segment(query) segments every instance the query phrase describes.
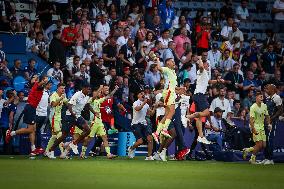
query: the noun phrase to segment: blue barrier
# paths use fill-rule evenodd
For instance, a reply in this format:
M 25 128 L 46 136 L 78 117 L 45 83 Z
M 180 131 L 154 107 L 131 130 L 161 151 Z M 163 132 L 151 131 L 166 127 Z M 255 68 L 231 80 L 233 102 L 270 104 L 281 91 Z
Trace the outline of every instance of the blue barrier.
M 134 134 L 131 132 L 120 132 L 118 135 L 118 156 L 127 156 L 127 151 L 128 147 L 133 145 L 133 144 L 136 140 Z
M 3 43 L 3 51 L 7 54 L 25 54 L 26 52 L 26 33 L 16 34 L 5 33 L 1 33 L 0 36 L 0 41 L 4 42 Z

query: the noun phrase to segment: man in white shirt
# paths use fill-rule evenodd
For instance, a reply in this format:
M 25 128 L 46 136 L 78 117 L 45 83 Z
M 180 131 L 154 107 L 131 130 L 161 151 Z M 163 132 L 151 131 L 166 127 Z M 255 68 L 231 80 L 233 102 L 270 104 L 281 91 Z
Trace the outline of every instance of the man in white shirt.
M 284 31 L 284 0 L 276 0 L 273 5 L 272 12 L 274 15 L 275 13 L 274 22 L 274 28 L 275 32 L 284 32 L 283 29 Z
M 228 114 L 231 114 L 231 106 L 229 100 L 225 98 L 226 94 L 226 92 L 225 88 L 220 88 L 219 91 L 219 97 L 218 97 L 214 99 L 213 100 L 210 106 L 210 112 L 214 112 L 215 108 L 219 107 L 220 108 L 224 111 L 223 115 L 221 116 L 226 119 Z
M 54 61 L 54 67 L 49 69 L 47 72 L 47 76 L 52 78 L 56 80 L 59 83 L 63 81 L 63 73 L 60 69 L 60 62 L 56 61 L 55 63 Z
M 209 52 L 208 50 L 208 60 L 210 61 L 210 65 L 212 69 L 215 69 L 220 66 L 221 58 L 222 58 L 222 54 L 218 49 L 218 45 L 217 43 L 213 43 L 212 48 Z
M 230 57 L 230 52 L 232 52 L 228 49 L 227 48 L 224 52 L 224 59 L 225 60 L 221 61 L 220 68 L 226 73 L 233 69 L 233 66 L 236 62 L 231 58 Z
M 51 89 L 52 85 L 52 83 L 48 83 L 45 87 L 40 101 L 36 109 L 36 148 L 37 154 L 41 154 L 44 153 L 44 149 L 42 147 L 41 142 L 42 144 L 41 129 L 45 122 L 47 117 L 48 112 L 49 100 L 49 90 Z
M 119 37 L 118 36 L 117 42 L 118 50 L 120 50 L 120 47 L 126 44 L 129 38 L 130 34 L 130 29 L 131 28 L 128 27 L 124 28 L 123 35 Z
M 242 0 L 241 3 L 241 5 L 237 7 L 236 12 L 237 18 L 241 21 L 243 21 L 248 20 L 249 14 L 247 7 L 248 1 L 246 0 Z
M 233 38 L 238 37 L 239 39 L 239 40 L 235 45 L 234 43 L 234 48 L 237 48 L 242 49 L 244 40 L 244 37 L 242 31 L 240 31 L 238 27 L 238 23 L 236 22 L 234 22 L 232 26 L 232 31 L 229 32 L 229 41 L 233 41 Z
M 68 111 L 67 109 L 66 114 L 62 119 L 62 135 L 60 138 L 56 139 L 53 145 L 49 150 L 50 151 L 46 154 L 49 158 L 54 159 L 54 151 L 55 149 L 60 143 L 64 141 L 68 134 L 69 134 L 71 127 L 76 126 L 83 131 L 81 135 L 75 140 L 69 143 L 64 153 L 67 154 L 71 148 L 74 153 L 75 154 L 79 154 L 77 147 L 77 144 L 83 140 L 84 138 L 90 134 L 90 129 L 88 125 L 88 123 L 81 115 L 81 113 L 86 105 L 94 115 L 95 114 L 96 114 L 92 107 L 88 104 L 90 98 L 88 95 L 90 94 L 91 88 L 88 84 L 84 84 L 81 91 L 76 92 L 71 98 L 69 102 L 68 103 Z
M 101 46 L 97 48 L 103 49 L 102 48 L 102 45 L 107 41 L 105 41 L 106 39 L 109 35 L 110 31 L 110 27 L 107 21 L 108 19 L 108 18 L 107 14 L 103 14 L 102 17 L 101 21 L 97 23 L 95 28 L 96 36 L 98 40 L 98 46 Z
M 152 131 L 148 124 L 146 120 L 146 115 L 148 114 L 153 115 L 155 112 L 155 108 L 151 110 L 148 104 L 148 98 L 145 98 L 145 96 L 144 91 L 140 91 L 137 96 L 139 98 L 133 104 L 133 117 L 131 125 L 131 127 L 136 138 L 136 140 L 135 144 L 129 147 L 128 150 L 128 154 L 129 158 L 134 158 L 135 154 L 135 149 L 139 146 L 143 144 L 143 140 L 147 140 L 148 146 L 148 155 L 145 160 L 154 160 L 152 156 L 153 144 Z
M 232 25 L 234 21 L 232 17 L 228 17 L 227 20 L 227 25 L 222 28 L 221 33 L 222 38 L 224 41 L 228 41 L 229 39 L 228 37 L 229 33 L 232 29 Z
M 218 147 L 214 149 L 217 151 L 221 151 L 222 149 L 223 143 L 222 134 L 221 136 L 222 128 L 222 116 L 223 110 L 217 106 L 214 110 L 214 114 L 215 115 L 211 116 L 211 123 L 210 125 L 208 121 L 206 124 L 206 131 L 205 129 L 206 137 L 207 139 L 212 142 L 216 142 L 218 145 Z
M 158 42 L 159 40 L 162 44 L 162 49 L 160 51 L 161 54 L 163 54 L 165 48 L 166 49 L 168 48 L 168 44 L 170 41 L 174 41 L 170 38 L 170 31 L 168 30 L 164 30 L 162 33 L 161 37 L 159 39 L 158 37 Z
M 202 128 L 202 123 L 201 118 L 203 117 L 207 117 L 210 115 L 209 108 L 209 104 L 205 95 L 210 80 L 209 71 L 209 66 L 206 60 L 204 61 L 200 58 L 198 62 L 199 70 L 197 71 L 197 75 L 196 88 L 194 92 L 193 99 L 194 102 L 196 107 L 196 113 L 189 115 L 187 115 L 187 119 L 191 119 L 198 118 L 196 121 L 196 126 L 198 130 L 198 135 L 197 141 L 206 144 L 210 144 L 210 143 L 204 136 Z

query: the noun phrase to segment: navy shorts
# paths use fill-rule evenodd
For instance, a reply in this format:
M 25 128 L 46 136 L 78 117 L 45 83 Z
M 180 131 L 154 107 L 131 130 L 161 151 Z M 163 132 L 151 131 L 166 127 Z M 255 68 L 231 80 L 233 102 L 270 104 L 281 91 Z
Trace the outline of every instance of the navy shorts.
M 133 133 L 136 138 L 136 140 L 140 139 L 143 138 L 141 139 L 146 139 L 147 137 L 148 136 L 152 134 L 152 130 L 150 126 L 142 124 L 138 123 L 140 124 L 137 124 L 131 125 L 131 128 Z
M 86 123 L 86 120 L 82 117 L 81 116 L 76 120 L 73 116 L 69 115 L 66 115 L 62 120 L 62 131 L 66 133 L 69 133 L 71 128 L 71 127 L 76 126 L 80 129 L 83 130 L 83 125 L 87 124 Z
M 36 108 L 32 107 L 30 104 L 26 104 L 24 109 L 23 112 L 23 122 L 26 124 L 32 125 L 36 123 Z
M 198 93 L 193 95 L 193 100 L 195 104 L 195 112 L 202 112 L 207 109 L 209 108 L 209 103 L 208 103 L 206 95 L 201 93 Z

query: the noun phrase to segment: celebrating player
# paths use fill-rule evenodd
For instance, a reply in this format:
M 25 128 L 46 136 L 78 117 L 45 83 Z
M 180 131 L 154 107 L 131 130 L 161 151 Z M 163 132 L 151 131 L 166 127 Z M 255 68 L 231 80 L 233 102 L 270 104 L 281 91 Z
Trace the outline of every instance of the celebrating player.
M 257 92 L 256 95 L 256 101 L 250 108 L 250 125 L 251 131 L 253 134 L 253 139 L 255 143 L 255 146 L 249 148 L 245 148 L 243 151 L 243 157 L 245 160 L 248 152 L 252 152 L 251 159 L 248 161 L 252 164 L 257 164 L 256 161 L 256 154 L 260 151 L 266 148 L 266 137 L 264 127 L 264 122 L 265 118 L 268 124 L 268 130 L 270 130 L 271 132 L 272 126 L 270 122 L 270 117 L 268 113 L 267 105 L 263 103 L 263 96 L 261 92 Z

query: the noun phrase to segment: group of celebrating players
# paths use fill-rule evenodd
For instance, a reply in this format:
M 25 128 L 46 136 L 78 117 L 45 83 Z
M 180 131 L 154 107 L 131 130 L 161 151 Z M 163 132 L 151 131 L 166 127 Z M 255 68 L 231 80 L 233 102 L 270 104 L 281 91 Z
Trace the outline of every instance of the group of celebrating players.
M 182 107 L 181 103 L 181 99 L 190 99 L 184 87 L 178 87 L 178 81 L 175 69 L 175 61 L 171 58 L 165 59 L 165 67 L 161 67 L 159 63 L 155 65 L 163 76 L 160 90 L 156 91 L 156 101 L 151 108 L 148 102 L 149 100 L 142 90 L 138 92 L 137 99 L 133 104 L 133 114 L 131 126 L 133 132 L 136 138 L 136 142 L 128 148 L 128 154 L 129 158 L 134 158 L 136 148 L 145 142 L 148 144 L 148 154 L 145 160 L 158 160 L 167 161 L 167 149 L 175 138 L 178 146 L 177 160 L 183 160 L 190 151 L 184 144 L 181 128 L 181 124 L 186 125 L 191 124 L 192 120 L 195 120 L 198 137 L 196 141 L 206 144 L 212 143 L 206 139 L 203 132 L 202 123 L 202 119 L 207 118 L 210 124 L 210 117 L 209 104 L 207 100 L 206 93 L 208 85 L 216 83 L 219 81 L 210 79 L 210 70 L 208 62 L 199 58 L 197 75 L 196 88 L 193 95 L 193 103 L 195 107 L 195 113 L 189 114 L 189 106 Z M 57 85 L 57 91 L 52 94 L 49 98 L 51 108 L 49 117 L 51 125 L 52 135 L 44 152 L 47 157 L 51 159 L 55 159 L 54 151 L 59 146 L 61 153 L 60 158 L 64 159 L 68 157 L 69 152 L 72 148 L 73 154 L 79 154 L 77 145 L 82 142 L 81 158 L 87 158 L 86 154 L 87 146 L 94 137 L 98 136 L 102 138 L 104 147 L 107 154 L 107 158 L 112 159 L 118 156 L 111 154 L 106 131 L 102 120 L 100 111 L 101 103 L 115 94 L 118 88 L 117 85 L 112 92 L 102 94 L 103 85 L 93 89 L 91 95 L 91 87 L 87 84 L 83 85 L 81 90 L 77 92 L 68 100 L 65 96 L 65 84 L 61 83 Z M 45 90 L 51 89 L 51 81 L 48 77 L 44 76 L 40 79 L 36 75 L 32 80 L 33 86 L 30 91 L 27 102 L 23 114 L 23 122 L 29 126 L 15 131 L 8 130 L 6 134 L 6 142 L 9 142 L 14 135 L 29 134 L 31 145 L 31 155 L 34 156 L 39 153 L 35 146 L 36 114 L 36 109 L 40 102 Z M 263 103 L 263 96 L 261 92 L 256 92 L 256 102 L 250 109 L 250 125 L 255 143 L 254 147 L 244 149 L 244 159 L 248 152 L 253 152 L 250 161 L 252 164 L 256 163 L 256 154 L 260 151 L 265 148 L 266 136 L 264 132 L 264 123 L 265 119 L 270 130 L 272 127 L 266 104 Z M 152 133 L 152 129 L 147 125 L 146 115 L 153 115 L 156 113 L 157 120 L 157 127 L 156 131 Z M 90 111 L 90 120 L 86 120 L 81 116 L 82 112 L 85 107 Z M 63 143 L 72 130 L 73 141 L 67 143 Z M 153 153 L 153 140 L 159 144 L 157 152 Z M 273 85 L 269 85 L 268 90 L 273 91 Z M 277 94 L 276 99 L 281 99 Z M 111 129 L 115 130 L 113 124 Z M 71 129 L 75 126 L 75 130 Z M 47 109 L 48 103 L 45 108 Z

